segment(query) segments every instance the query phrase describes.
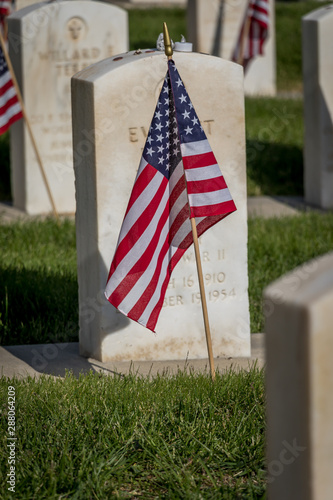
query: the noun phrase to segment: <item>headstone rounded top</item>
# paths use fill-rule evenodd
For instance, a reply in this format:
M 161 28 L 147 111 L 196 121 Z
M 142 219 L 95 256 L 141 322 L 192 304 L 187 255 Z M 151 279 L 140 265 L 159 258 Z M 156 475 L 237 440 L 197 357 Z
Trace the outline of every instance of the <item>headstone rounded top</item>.
M 314 10 L 302 17 L 302 20 L 309 21 L 313 20 L 314 21 L 319 20 L 324 17 L 333 15 L 333 4 L 332 4 Z
M 76 6 L 75 2 L 80 2 L 80 4 L 89 4 L 94 10 L 99 9 L 103 5 L 113 9 L 116 11 L 127 13 L 124 9 L 115 5 L 96 0 L 93 1 L 89 0 L 74 0 L 60 0 L 62 1 L 55 0 L 57 1 L 40 2 L 24 7 L 12 13 L 9 17 L 12 19 L 20 19 L 30 14 L 36 10 L 45 8 L 51 12 L 57 10 L 61 6 L 62 9 L 68 3 L 74 10 Z
M 100 61 L 91 66 L 84 69 L 73 76 L 73 78 L 93 82 L 97 80 L 110 72 L 118 69 L 130 63 L 148 58 L 150 59 L 156 56 L 165 60 L 165 67 L 167 67 L 167 57 L 159 50 L 149 48 L 151 49 L 140 49 L 135 51 L 131 51 L 108 58 Z M 194 52 L 174 52 L 172 57 L 176 63 L 183 64 L 187 61 L 197 65 L 198 67 L 198 71 L 200 71 L 200 62 L 204 60 L 206 65 L 210 61 L 213 68 L 220 68 L 224 67 L 230 71 L 232 67 L 235 72 L 239 73 L 240 77 L 243 73 L 243 69 L 242 66 L 227 60 L 207 54 Z

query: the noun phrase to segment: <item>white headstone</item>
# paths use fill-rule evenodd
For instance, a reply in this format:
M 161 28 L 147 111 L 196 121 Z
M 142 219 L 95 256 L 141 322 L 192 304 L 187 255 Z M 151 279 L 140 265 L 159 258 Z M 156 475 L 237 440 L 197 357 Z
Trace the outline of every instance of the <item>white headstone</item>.
M 27 115 L 30 120 L 56 207 L 59 213 L 75 213 L 75 196 L 72 151 L 71 107 L 70 98 L 70 76 L 97 61 L 128 49 L 128 38 L 127 11 L 105 3 L 86 0 L 65 1 L 35 4 L 11 15 L 8 20 L 9 53 L 24 99 Z M 52 210 L 28 133 L 22 119 L 11 126 L 11 154 L 12 188 L 14 206 L 31 214 L 46 213 Z
M 248 4 L 248 0 L 229 1 L 215 0 L 188 0 L 187 15 L 187 29 L 188 41 L 193 42 L 195 51 L 211 54 L 231 61 Z M 264 56 L 258 56 L 250 62 L 245 75 L 244 85 L 245 93 L 249 95 L 264 95 L 271 96 L 276 94 L 276 66 L 275 43 L 275 0 L 269 0 L 270 16 L 270 29 L 264 45 Z
M 72 84 L 74 159 L 77 207 L 76 215 L 80 320 L 80 354 L 103 360 L 164 360 L 207 357 L 206 347 L 194 252 L 191 246 L 173 272 L 162 311 L 157 324 L 155 336 L 148 330 L 124 316 L 106 301 L 104 293 L 108 272 L 152 117 L 167 69 L 165 53 L 149 50 L 140 54 L 128 53 L 101 62 L 73 77 Z M 175 53 L 174 60 L 223 172 L 238 210 L 204 234 L 200 242 L 212 335 L 214 356 L 250 356 L 250 342 L 247 263 L 247 224 L 243 78 L 241 67 L 218 58 L 192 53 Z
M 22 9 L 34 4 L 41 3 L 37 0 L 15 0 L 15 11 Z
M 333 5 L 329 5 L 312 12 L 302 18 L 303 79 L 304 99 L 304 122 L 305 126 L 304 147 L 304 176 L 305 198 L 307 202 L 328 209 L 333 209 L 333 81 L 332 77 L 333 71 Z
M 333 252 L 307 263 L 270 285 L 264 292 L 267 373 L 266 380 L 267 402 L 267 441 L 268 499 L 273 500 L 320 500 L 332 498 L 333 484 L 333 434 L 332 430 L 333 414 L 333 365 L 332 361 L 333 345 Z

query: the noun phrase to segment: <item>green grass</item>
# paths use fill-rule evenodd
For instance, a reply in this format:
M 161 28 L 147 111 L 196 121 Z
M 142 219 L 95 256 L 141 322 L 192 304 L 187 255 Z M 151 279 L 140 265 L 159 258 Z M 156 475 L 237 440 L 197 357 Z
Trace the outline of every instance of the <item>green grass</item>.
M 249 275 L 249 292 L 250 300 L 251 332 L 264 332 L 264 318 L 262 310 L 262 294 L 264 287 L 287 272 L 309 260 L 333 250 L 333 214 L 308 213 L 297 217 L 288 217 L 269 219 L 254 218 L 249 220 L 248 228 L 249 232 L 248 257 Z
M 253 367 L 249 372 L 217 374 L 215 382 L 211 382 L 209 375 L 180 371 L 174 376 L 163 374 L 152 379 L 129 375 L 110 377 L 91 373 L 77 379 L 68 373 L 63 381 L 44 377 L 39 380 L 0 379 L 1 405 L 1 469 L 0 496 L 4 499 L 101 499 L 201 499 L 262 499 L 265 491 L 264 430 L 265 426 L 264 391 L 263 372 Z M 7 472 L 7 410 L 6 406 L 8 385 L 16 387 L 16 443 L 17 471 L 15 496 L 6 490 L 5 476 Z
M 23 224 L 0 225 L 0 281 L 2 285 L 0 289 L 0 344 L 5 345 L 14 345 L 53 342 L 78 341 L 78 300 L 76 266 L 75 233 L 74 223 L 69 221 L 62 222 L 60 228 L 52 219 L 44 222 L 31 222 Z M 261 306 L 263 288 L 273 280 L 306 261 L 333 249 L 333 214 L 308 213 L 297 217 L 274 219 L 249 219 L 249 289 L 252 332 L 261 332 L 264 328 L 264 322 Z
M 181 40 L 181 34 L 186 35 L 186 14 L 184 9 L 180 8 L 158 8 L 156 9 L 131 9 L 128 11 L 129 19 L 129 28 L 130 50 L 133 50 L 149 48 L 156 48 L 156 41 L 159 35 L 163 30 L 163 22 L 167 23 L 168 28 L 171 38 L 175 41 Z
M 0 344 L 13 344 L 40 343 L 46 340 L 53 341 L 77 340 L 78 308 L 76 269 L 76 251 L 74 222 L 64 221 L 59 227 L 52 219 L 44 222 L 21 223 L 10 225 L 0 226 L 0 283 Z
M 247 149 L 247 188 L 249 196 L 262 195 L 303 195 L 303 104 L 302 100 L 246 98 L 245 102 Z

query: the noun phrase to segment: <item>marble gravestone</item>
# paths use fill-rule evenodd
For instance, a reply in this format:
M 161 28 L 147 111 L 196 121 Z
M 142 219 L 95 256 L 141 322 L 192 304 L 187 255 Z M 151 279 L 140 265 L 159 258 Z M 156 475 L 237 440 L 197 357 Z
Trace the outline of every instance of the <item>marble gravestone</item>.
M 16 0 L 15 3 L 15 11 L 22 9 L 34 4 L 39 3 L 38 0 Z M 58 1 L 60 0 L 56 0 Z
M 165 53 L 147 49 L 138 54 L 131 52 L 98 63 L 74 76 L 72 82 L 73 147 L 77 206 L 76 219 L 78 262 L 80 341 L 80 354 L 102 360 L 164 360 L 207 357 L 207 353 L 193 246 L 189 249 L 173 272 L 156 329 L 156 335 L 123 315 L 105 300 L 104 291 L 111 261 L 114 253 L 121 225 L 140 161 L 147 134 L 167 69 Z M 174 60 L 226 179 L 238 210 L 206 232 L 200 240 L 200 245 L 212 335 L 214 356 L 250 356 L 250 340 L 247 261 L 247 222 L 243 78 L 242 67 L 218 58 L 201 54 L 174 52 Z
M 187 29 L 188 41 L 193 43 L 194 50 L 231 60 L 248 4 L 248 0 L 229 1 L 219 0 L 188 0 L 187 15 Z M 249 95 L 261 95 L 274 96 L 276 92 L 276 66 L 275 43 L 275 19 L 274 0 L 269 0 L 270 16 L 271 27 L 264 45 L 264 56 L 258 56 L 250 62 L 244 80 L 245 93 Z
M 268 496 L 269 500 L 320 500 L 332 498 L 333 484 L 333 434 L 332 430 L 333 414 L 333 365 L 332 361 L 333 343 L 333 252 L 306 263 L 268 286 L 264 293 L 264 301 L 266 344 L 267 442 Z
M 59 213 L 75 213 L 75 202 L 74 175 L 73 167 L 70 86 L 70 79 L 72 75 L 95 62 L 128 49 L 128 34 L 127 11 L 105 3 L 86 0 L 65 0 L 60 2 L 40 3 L 20 10 L 8 17 L 8 32 L 9 54 L 22 92 L 27 114 L 37 143 L 56 208 Z M 22 119 L 10 127 L 12 190 L 14 206 L 31 214 L 47 213 L 51 211 L 51 206 L 30 139 Z
M 304 105 L 304 123 L 305 127 L 304 144 L 304 182 L 305 198 L 307 202 L 327 209 L 333 209 L 333 83 L 332 79 L 333 69 L 333 53 L 331 49 L 333 44 L 333 5 L 328 5 L 312 12 L 302 18 L 302 46 Z

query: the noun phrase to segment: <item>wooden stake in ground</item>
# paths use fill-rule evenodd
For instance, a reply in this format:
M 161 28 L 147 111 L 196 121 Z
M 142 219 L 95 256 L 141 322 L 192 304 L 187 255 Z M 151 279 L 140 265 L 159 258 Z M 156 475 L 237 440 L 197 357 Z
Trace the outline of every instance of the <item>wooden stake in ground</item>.
M 0 29 L 0 42 L 3 53 L 16 91 L 17 97 L 20 103 L 22 111 L 23 116 L 28 130 L 35 153 L 36 157 L 40 170 L 47 192 L 52 208 L 54 215 L 58 222 L 59 218 L 54 201 L 41 159 L 34 136 L 31 127 L 29 120 L 27 116 L 23 100 L 14 72 L 10 59 L 8 55 L 3 36 Z
M 240 41 L 239 54 L 237 60 L 238 64 L 242 65 L 243 67 L 244 63 L 244 58 L 245 48 L 249 37 L 249 33 L 251 22 L 251 16 L 250 18 L 249 13 L 247 10 L 247 18 L 245 22 Z
M 215 378 L 215 371 L 210 330 L 206 298 L 204 284 L 201 261 L 199 247 L 195 218 L 191 218 L 191 223 L 194 247 L 195 251 L 196 260 L 199 283 L 201 300 L 204 322 L 206 339 L 210 369 L 211 377 L 214 382 Z M 173 51 L 169 34 L 167 26 L 164 21 L 163 27 L 164 43 L 165 49 L 165 53 L 169 60 L 172 59 Z

